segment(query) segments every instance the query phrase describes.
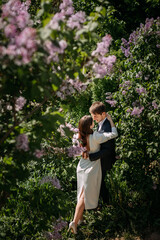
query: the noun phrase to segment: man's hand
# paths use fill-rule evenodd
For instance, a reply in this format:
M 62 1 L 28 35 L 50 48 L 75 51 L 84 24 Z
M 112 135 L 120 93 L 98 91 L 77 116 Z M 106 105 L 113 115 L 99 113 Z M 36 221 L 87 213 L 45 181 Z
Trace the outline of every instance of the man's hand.
M 86 151 L 82 152 L 82 155 L 83 159 L 87 159 L 89 156 L 87 149 Z

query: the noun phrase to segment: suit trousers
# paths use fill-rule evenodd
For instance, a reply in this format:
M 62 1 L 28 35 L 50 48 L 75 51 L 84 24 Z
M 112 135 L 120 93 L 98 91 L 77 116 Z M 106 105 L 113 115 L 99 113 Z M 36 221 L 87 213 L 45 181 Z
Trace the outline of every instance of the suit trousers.
M 107 188 L 106 187 L 105 181 L 106 171 L 102 171 L 102 179 L 101 183 L 100 196 L 102 197 L 103 203 L 109 204 L 109 192 Z

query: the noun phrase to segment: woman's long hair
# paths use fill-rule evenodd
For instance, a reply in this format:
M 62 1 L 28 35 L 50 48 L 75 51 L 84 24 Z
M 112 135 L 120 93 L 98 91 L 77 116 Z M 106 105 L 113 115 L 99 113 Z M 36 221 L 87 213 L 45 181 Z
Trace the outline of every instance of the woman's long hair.
M 92 117 L 90 115 L 86 115 L 84 116 L 80 119 L 78 129 L 79 127 L 79 138 L 81 142 L 81 146 L 84 147 L 86 147 L 89 152 L 89 146 L 87 142 L 87 137 L 89 134 L 93 134 L 93 130 L 89 127 L 92 125 L 93 121 Z

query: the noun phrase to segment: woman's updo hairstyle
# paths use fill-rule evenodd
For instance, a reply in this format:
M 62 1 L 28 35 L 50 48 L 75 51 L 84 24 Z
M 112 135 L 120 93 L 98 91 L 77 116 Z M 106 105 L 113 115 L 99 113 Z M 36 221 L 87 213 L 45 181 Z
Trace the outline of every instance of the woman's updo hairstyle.
M 92 117 L 90 115 L 86 115 L 84 116 L 80 119 L 78 129 L 79 127 L 79 139 L 81 140 L 81 144 L 84 148 L 85 147 L 89 148 L 89 146 L 87 146 L 87 137 L 89 134 L 93 134 L 93 130 L 89 127 L 92 125 L 93 121 Z

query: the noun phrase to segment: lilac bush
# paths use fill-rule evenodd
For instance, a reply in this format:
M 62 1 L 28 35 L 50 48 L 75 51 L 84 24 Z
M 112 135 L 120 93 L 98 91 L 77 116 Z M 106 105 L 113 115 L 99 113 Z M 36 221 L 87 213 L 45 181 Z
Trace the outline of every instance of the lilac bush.
M 156 45 L 159 43 L 160 17 L 156 19 L 147 19 L 144 25 L 143 23 L 130 35 L 129 40 L 122 39 L 122 49 L 125 59 L 121 64 L 121 69 L 119 69 L 115 76 L 119 82 L 119 88 L 117 92 L 110 94 L 107 93 L 107 102 L 111 104 L 116 101 L 114 108 L 113 114 L 116 120 L 119 133 L 119 137 L 116 141 L 116 150 L 120 158 L 115 165 L 113 170 L 106 180 L 111 192 L 111 201 L 119 213 L 119 217 L 123 215 L 122 222 L 126 217 L 130 222 L 130 227 L 135 231 L 140 228 L 143 233 L 150 223 L 150 228 L 156 228 L 156 223 L 160 217 L 155 213 L 159 211 L 158 199 L 160 195 L 160 182 L 159 177 L 160 169 L 159 164 L 160 160 L 159 149 L 160 138 L 159 134 L 160 122 L 159 118 L 160 108 L 160 102 L 159 98 L 160 92 L 159 83 L 160 65 L 159 56 L 160 52 Z M 118 210 L 117 205 L 123 208 L 122 212 Z M 152 215 L 152 223 L 147 217 Z M 146 215 L 144 215 L 144 209 L 146 209 Z
M 1 54 L 1 81 L 3 85 L 1 89 L 2 102 L 1 106 L 2 110 L 1 119 L 6 119 L 1 129 L 0 142 L 3 149 L 7 148 L 10 149 L 7 153 L 12 157 L 16 154 L 14 146 L 15 139 L 17 138 L 16 150 L 22 150 L 29 154 L 31 158 L 41 158 L 44 150 L 40 150 L 42 139 L 49 135 L 58 128 L 53 124 L 59 120 L 59 124 L 64 123 L 63 114 L 56 111 L 59 107 L 54 103 L 58 100 L 60 102 L 67 99 L 71 95 L 79 94 L 87 89 L 88 84 L 91 82 L 94 71 L 97 77 L 103 77 L 111 72 L 114 64 L 116 60 L 116 56 L 109 56 L 109 47 L 112 41 L 110 34 L 103 37 L 102 42 L 98 43 L 96 51 L 86 52 L 84 43 L 86 34 L 91 34 L 91 38 L 95 41 L 94 36 L 92 32 L 97 25 L 94 18 L 88 17 L 81 11 L 75 13 L 72 0 L 65 0 L 60 4 L 58 13 L 52 14 L 48 14 L 48 21 L 43 20 L 44 9 L 37 17 L 41 22 L 38 28 L 34 27 L 34 22 L 31 18 L 28 12 L 31 1 L 22 2 L 19 0 L 11 0 L 2 6 L 2 14 L 0 19 L 1 27 L 1 40 L 0 44 Z M 48 101 L 54 106 L 55 112 L 46 110 Z M 28 136 L 27 145 L 19 140 L 21 136 Z M 102 70 L 101 74 L 95 65 L 98 64 L 98 68 Z M 42 3 L 42 8 L 48 3 Z M 17 152 L 18 159 L 22 157 Z M 43 113 L 40 115 L 41 109 Z M 10 141 L 12 147 L 10 148 Z
M 87 90 L 88 85 L 92 82 L 94 76 L 102 78 L 111 74 L 116 58 L 114 55 L 110 56 L 111 35 L 106 34 L 102 40 L 95 33 L 95 29 L 98 25 L 99 12 L 95 12 L 89 17 L 83 11 L 75 12 L 72 1 L 70 0 L 63 0 L 60 5 L 57 13 L 50 13 L 51 1 L 41 1 L 41 7 L 33 20 L 29 12 L 31 1 L 9 0 L 1 7 L 0 26 L 0 93 L 1 97 L 0 102 L 0 150 L 1 154 L 0 159 L 2 166 L 0 170 L 0 186 L 2 190 L 0 195 L 1 205 L 4 209 L 4 213 L 1 222 L 5 229 L 3 234 L 9 233 L 13 239 L 20 238 L 27 236 L 30 238 L 38 236 L 43 230 L 48 228 L 51 216 L 56 219 L 67 214 L 65 210 L 70 203 L 66 202 L 69 197 L 69 193 L 64 193 L 63 187 L 66 181 L 69 191 L 72 184 L 67 181 L 73 180 L 75 176 L 68 178 L 63 171 L 70 172 L 72 163 L 67 153 L 79 155 L 82 150 L 77 144 L 76 138 L 73 139 L 74 149 L 68 150 L 72 135 L 78 130 L 69 123 L 67 125 L 64 116 L 65 111 L 69 108 L 68 103 L 71 97 L 79 94 Z M 65 169 L 64 153 L 69 163 Z M 60 227 L 57 225 L 58 230 L 53 233 L 59 235 Z M 66 145 L 64 146 L 61 133 L 64 137 Z M 5 207 L 10 209 L 8 213 L 5 212 Z M 92 48 L 86 47 L 92 43 Z M 49 141 L 53 142 L 49 147 Z M 63 179 L 58 177 L 63 175 Z

